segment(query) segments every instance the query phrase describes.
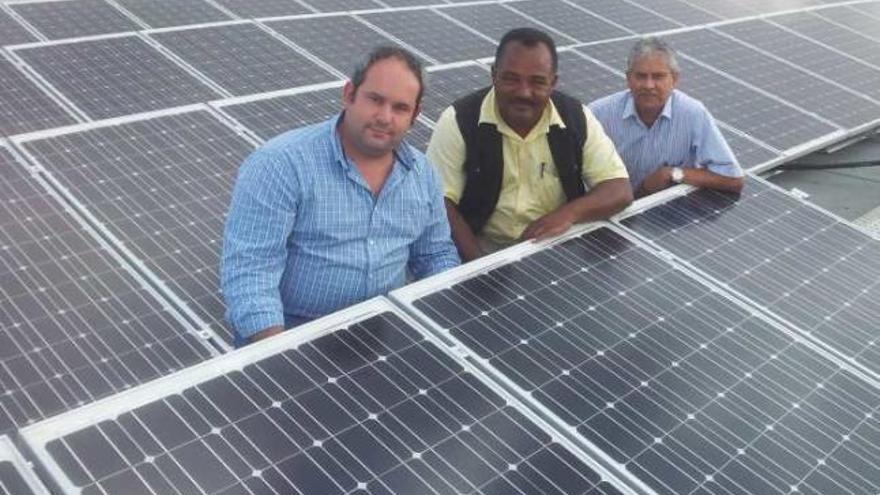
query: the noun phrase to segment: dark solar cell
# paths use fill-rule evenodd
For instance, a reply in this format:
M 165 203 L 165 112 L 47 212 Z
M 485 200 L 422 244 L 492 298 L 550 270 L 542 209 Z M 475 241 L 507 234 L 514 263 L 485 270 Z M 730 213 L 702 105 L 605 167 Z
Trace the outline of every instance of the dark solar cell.
M 12 9 L 49 39 L 59 39 L 137 30 L 141 27 L 113 6 L 103 0 L 65 0 L 59 1 L 12 3 L 8 5 Z
M 235 24 L 229 25 L 154 33 L 150 35 L 193 67 L 234 95 L 245 95 L 279 90 L 338 79 L 278 39 L 253 24 Z
M 834 50 L 807 40 L 802 37 L 761 20 L 755 20 L 746 22 L 728 25 L 718 28 L 726 33 L 734 36 L 743 41 L 804 68 L 812 72 L 876 100 L 880 100 L 880 69 L 852 59 Z
M 583 10 L 569 4 L 553 0 L 528 0 L 507 4 L 512 8 L 536 19 L 582 42 L 588 42 L 624 36 L 630 34 L 623 29 Z
M 200 361 L 211 354 L 199 338 L 192 334 L 192 328 L 167 311 L 167 303 L 159 299 L 102 247 L 90 231 L 81 225 L 4 149 L 0 148 L 0 309 L 0 390 L 0 431 L 5 431 L 87 403 Z
M 734 153 L 742 168 L 746 169 L 763 164 L 778 157 L 779 153 L 770 149 L 763 145 L 724 128 L 721 128 L 722 133 Z
M 224 219 L 229 203 L 229 198 L 238 166 L 253 149 L 252 145 L 206 112 L 198 111 L 45 138 L 23 143 L 29 153 L 48 170 L 139 260 L 218 333 L 227 337 L 231 335 L 223 322 L 224 306 L 219 288 L 219 257 Z
M 859 453 L 873 451 L 880 392 L 800 340 L 792 337 L 738 304 L 604 227 L 421 297 L 414 302 L 415 307 L 509 380 L 564 421 L 573 433 L 592 443 L 634 476 L 659 493 L 765 494 L 808 493 L 872 493 L 880 487 L 880 477 L 867 473 Z M 853 478 L 853 472 L 866 472 L 866 476 Z
M 296 347 L 284 346 L 268 348 L 235 371 L 223 364 L 194 381 L 195 374 L 178 375 L 189 385 L 152 391 L 148 400 L 93 419 L 39 445 L 45 460 L 58 466 L 72 484 L 87 493 L 167 493 L 169 482 L 184 493 L 225 494 L 233 493 L 378 494 L 469 493 L 479 494 L 546 493 L 570 494 L 618 493 L 590 468 L 527 417 L 393 313 L 374 313 Z
M 481 66 L 473 65 L 468 65 L 459 67 L 429 72 L 422 108 L 422 114 L 434 121 L 438 119 L 443 110 L 459 98 L 468 94 L 475 90 L 488 86 L 492 83 L 490 72 Z
M 265 23 L 270 27 L 347 76 L 351 75 L 357 63 L 363 59 L 371 47 L 382 45 L 394 45 L 397 44 L 350 15 L 333 16 L 296 19 Z M 327 42 L 332 39 L 332 43 Z
M 11 16 L 6 12 L 0 9 L 0 45 L 11 45 L 35 41 L 36 37 L 32 34 L 20 24 Z
M 718 34 L 704 30 L 673 35 L 669 38 L 679 51 L 738 79 L 770 93 L 845 128 L 852 128 L 876 120 L 880 109 L 880 105 L 866 98 L 858 96 L 839 87 L 814 77 L 810 73 L 783 63 L 735 41 Z M 823 94 L 822 98 L 815 97 Z
M 10 62 L 0 56 L 0 137 L 75 123 L 75 119 Z
M 342 88 L 330 88 L 323 90 L 307 92 L 223 106 L 221 110 L 236 119 L 262 139 L 268 140 L 282 133 L 293 129 L 323 121 L 338 113 L 343 109 L 341 100 Z
M 586 59 L 574 52 L 559 52 L 559 76 L 557 88 L 562 91 L 581 100 L 585 105 L 595 100 L 626 88 L 625 79 L 621 76 L 590 60 Z
M 214 99 L 218 96 L 201 82 L 167 58 L 140 38 L 133 36 L 52 45 L 39 46 L 18 50 L 14 52 L 76 106 L 92 118 L 105 118 L 143 112 Z
M 206 0 L 117 0 L 120 5 L 144 22 L 154 28 L 223 21 L 232 19 L 228 15 Z
M 880 319 L 880 298 L 876 297 L 880 275 L 880 242 L 805 203 L 799 201 L 757 179 L 750 179 L 741 199 L 706 190 L 697 191 L 625 220 L 623 224 L 734 290 L 786 320 L 818 341 L 880 375 L 880 355 L 877 344 L 877 323 Z
M 444 63 L 475 59 L 493 55 L 495 51 L 494 43 L 466 29 L 432 10 L 408 10 L 395 12 L 368 14 L 361 16 L 367 21 L 438 61 Z

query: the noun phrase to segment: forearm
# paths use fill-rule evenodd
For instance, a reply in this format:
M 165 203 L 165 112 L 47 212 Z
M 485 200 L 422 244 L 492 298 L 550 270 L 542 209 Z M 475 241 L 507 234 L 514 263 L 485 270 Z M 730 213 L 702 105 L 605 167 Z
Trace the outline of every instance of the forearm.
M 448 220 L 455 245 L 463 262 L 471 261 L 484 255 L 477 238 L 468 224 L 457 208 L 457 204 L 446 198 L 444 198 Z
M 744 183 L 743 177 L 730 177 L 718 174 L 705 169 L 697 168 L 683 168 L 684 177 L 682 182 L 697 187 L 702 187 L 735 193 L 739 193 L 742 190 Z
M 625 178 L 605 180 L 591 188 L 586 195 L 569 202 L 562 207 L 569 210 L 573 223 L 581 223 L 598 220 L 606 219 L 622 210 L 632 203 L 633 197 L 629 181 Z

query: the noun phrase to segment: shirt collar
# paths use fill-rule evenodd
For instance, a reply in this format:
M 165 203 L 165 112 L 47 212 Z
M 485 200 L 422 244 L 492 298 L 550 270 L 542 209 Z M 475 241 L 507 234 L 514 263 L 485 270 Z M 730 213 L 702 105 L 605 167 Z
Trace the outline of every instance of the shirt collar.
M 345 170 L 349 169 L 350 165 L 341 142 L 341 136 L 338 129 L 344 117 L 344 111 L 331 120 L 330 132 L 331 134 L 331 146 L 333 157 Z M 408 170 L 412 169 L 415 162 L 415 158 L 409 145 L 403 140 L 398 147 L 393 151 L 395 161 L 400 163 Z
M 627 94 L 622 115 L 622 119 L 634 118 L 640 120 L 635 108 L 634 98 L 630 90 Z M 664 117 L 669 121 L 672 117 L 673 98 L 675 97 L 675 89 L 667 99 L 661 112 L 660 117 Z
M 516 137 L 528 141 L 537 136 L 548 134 L 550 126 L 556 125 L 562 128 L 566 127 L 558 111 L 552 101 L 550 100 L 542 115 L 542 117 L 525 138 L 521 138 L 501 117 L 498 111 L 497 106 L 494 88 L 492 88 L 483 100 L 480 111 L 479 123 L 486 123 L 494 125 L 500 133 Z

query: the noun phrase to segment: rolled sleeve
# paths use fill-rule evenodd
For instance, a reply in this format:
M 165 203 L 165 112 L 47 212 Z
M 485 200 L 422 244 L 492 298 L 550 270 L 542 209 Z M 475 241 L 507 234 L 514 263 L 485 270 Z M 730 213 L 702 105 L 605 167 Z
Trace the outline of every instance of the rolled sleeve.
M 442 190 L 444 196 L 457 204 L 459 202 L 464 189 L 466 178 L 464 167 L 466 155 L 465 142 L 457 123 L 455 110 L 450 105 L 441 115 L 437 122 L 431 137 L 427 151 L 427 156 L 430 162 L 436 166 L 442 180 Z
M 713 173 L 729 177 L 742 177 L 744 173 L 728 144 L 721 133 L 710 113 L 704 109 L 704 117 L 701 132 L 701 137 L 696 151 L 697 165 L 707 169 Z
M 221 265 L 221 284 L 227 307 L 226 317 L 240 338 L 246 338 L 268 327 L 285 324 L 279 285 L 287 260 L 287 240 L 293 228 L 296 212 L 295 180 L 288 166 L 275 154 L 257 151 L 240 166 L 225 227 Z
M 622 178 L 628 179 L 627 170 L 612 141 L 605 132 L 602 126 L 589 108 L 585 106 L 584 111 L 587 124 L 587 139 L 583 148 L 583 165 L 582 178 L 591 187 L 606 180 Z
M 409 270 L 418 280 L 460 265 L 460 258 L 452 239 L 443 198 L 444 194 L 439 181 L 438 173 L 432 164 L 426 163 L 425 169 L 427 180 L 427 185 L 431 199 L 429 204 L 430 216 L 425 229 L 412 245 L 410 252 Z

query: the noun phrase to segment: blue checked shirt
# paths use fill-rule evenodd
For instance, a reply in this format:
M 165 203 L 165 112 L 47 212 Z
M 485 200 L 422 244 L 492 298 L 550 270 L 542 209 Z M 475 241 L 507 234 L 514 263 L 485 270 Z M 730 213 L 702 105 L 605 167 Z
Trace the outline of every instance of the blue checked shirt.
M 743 173 L 731 150 L 716 125 L 713 118 L 701 102 L 676 89 L 668 99 L 659 117 L 649 129 L 637 115 L 633 97 L 628 89 L 592 102 L 589 107 L 615 145 L 628 170 L 633 191 L 637 191 L 646 178 L 663 166 L 705 168 L 714 173 L 730 177 L 741 177 Z
M 273 325 L 291 326 L 390 291 L 404 284 L 407 268 L 418 279 L 458 265 L 460 261 L 451 238 L 438 176 L 423 154 L 406 144 L 397 147 L 393 169 L 379 194 L 375 197 L 357 167 L 344 155 L 337 130 L 338 116 L 322 123 L 294 130 L 273 139 L 251 155 L 240 167 L 225 228 L 222 261 L 222 286 L 227 305 L 227 318 L 237 333 L 237 342 Z

